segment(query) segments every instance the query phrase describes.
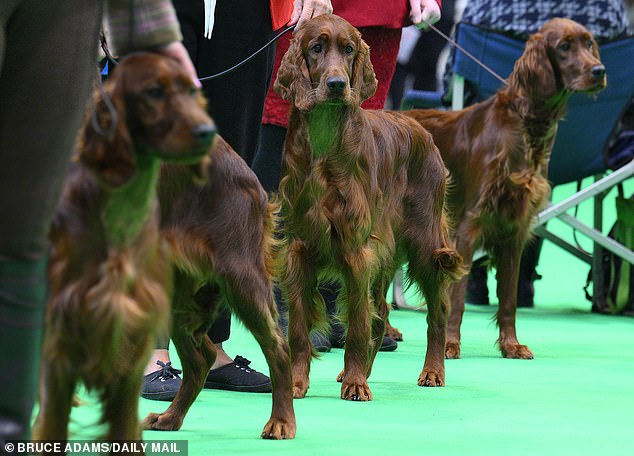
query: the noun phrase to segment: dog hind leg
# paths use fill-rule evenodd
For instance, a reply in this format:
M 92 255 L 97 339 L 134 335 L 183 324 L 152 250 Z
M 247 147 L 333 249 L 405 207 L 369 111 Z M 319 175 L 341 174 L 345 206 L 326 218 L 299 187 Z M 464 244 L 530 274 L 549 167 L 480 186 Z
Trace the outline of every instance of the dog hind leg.
M 226 292 L 229 303 L 238 317 L 251 332 L 259 344 L 266 359 L 270 371 L 272 387 L 272 414 L 261 435 L 264 439 L 289 439 L 294 438 L 296 431 L 296 424 L 293 406 L 290 352 L 288 345 L 276 321 L 277 314 L 273 297 L 271 285 L 266 277 L 254 278 L 241 278 L 237 276 L 239 272 L 227 281 Z M 245 268 L 252 271 L 264 269 L 263 265 Z

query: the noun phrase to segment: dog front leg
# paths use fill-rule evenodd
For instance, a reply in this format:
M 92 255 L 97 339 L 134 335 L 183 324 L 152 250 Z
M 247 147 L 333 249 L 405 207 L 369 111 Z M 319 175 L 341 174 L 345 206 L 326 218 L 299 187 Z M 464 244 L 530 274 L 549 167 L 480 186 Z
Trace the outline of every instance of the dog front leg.
M 341 398 L 345 400 L 360 401 L 372 401 L 372 395 L 367 382 L 367 373 L 369 364 L 371 331 L 370 324 L 370 288 L 369 267 L 361 262 L 362 255 L 347 259 L 351 269 L 345 276 L 347 295 L 347 309 L 348 331 L 346 337 L 344 360 L 344 372 L 339 376 L 342 377 Z
M 372 371 L 372 367 L 377 354 L 382 344 L 383 338 L 386 333 L 387 320 L 389 315 L 389 306 L 385 298 L 386 292 L 394 274 L 386 274 L 383 278 L 377 281 L 377 284 L 372 291 L 373 295 L 374 303 L 378 317 L 372 318 L 371 333 L 372 342 L 370 347 L 366 378 L 370 377 Z
M 109 429 L 107 439 L 112 442 L 117 441 L 125 441 L 140 440 L 142 431 L 138 416 L 138 408 L 141 386 L 143 379 L 142 371 L 139 369 L 135 372 L 127 372 L 106 389 L 103 394 L 103 400 L 104 404 L 102 421 L 109 424 Z M 140 366 L 144 366 L 141 362 Z
M 207 331 L 213 322 L 218 291 L 214 286 L 210 285 L 203 287 L 206 291 L 203 296 L 198 296 L 196 301 L 192 297 L 193 282 L 189 280 L 182 271 L 177 270 L 175 274 L 175 288 L 173 300 L 172 320 L 172 332 L 171 337 L 173 341 L 183 368 L 183 381 L 176 396 L 167 410 L 161 414 L 152 413 L 147 416 L 143 423 L 145 429 L 162 430 L 177 430 L 181 428 L 184 418 L 192 404 L 202 389 L 208 373 L 216 357 L 216 349 L 207 335 Z
M 71 410 L 73 393 L 75 388 L 75 380 L 61 372 L 61 363 L 50 361 L 43 361 L 40 375 L 39 412 L 33 430 L 33 440 L 53 440 L 66 441 L 68 436 L 68 426 Z
M 512 242 L 497 246 L 495 250 L 497 289 L 499 304 L 497 319 L 500 333 L 499 334 L 498 344 L 503 357 L 515 359 L 533 359 L 533 354 L 527 346 L 519 343 L 516 333 L 516 320 L 517 292 L 521 255 L 523 247 L 519 241 L 515 239 Z
M 166 411 L 160 414 L 152 413 L 148 414 L 143 423 L 144 429 L 153 430 L 179 430 L 189 409 L 202 389 L 207 375 L 215 359 L 216 349 L 206 333 L 207 326 L 198 328 L 195 332 L 173 330 L 172 338 L 183 367 L 183 381 L 180 388 L 171 404 Z
M 289 311 L 289 318 L 288 337 L 291 356 L 291 367 L 294 398 L 304 398 L 309 387 L 309 380 L 310 364 L 313 353 L 309 337 L 309 333 L 315 323 L 326 319 L 324 305 L 320 310 L 316 306 L 318 295 L 316 270 L 311 265 L 307 247 L 302 241 L 296 240 L 289 245 L 284 265 L 285 269 L 281 276 L 281 286 L 283 295 Z

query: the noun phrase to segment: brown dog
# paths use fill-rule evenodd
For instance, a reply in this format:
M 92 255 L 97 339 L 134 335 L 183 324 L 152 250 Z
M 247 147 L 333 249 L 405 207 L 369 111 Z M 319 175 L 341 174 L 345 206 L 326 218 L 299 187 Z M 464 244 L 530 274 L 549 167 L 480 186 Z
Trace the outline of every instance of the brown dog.
M 459 111 L 413 110 L 405 113 L 431 132 L 451 175 L 454 186 L 449 193 L 448 205 L 456 225 L 456 245 L 462 257 L 470 263 L 474 250 L 480 246 L 487 251 L 497 269 L 499 307 L 497 317 L 499 332 L 498 345 L 505 358 L 533 359 L 530 348 L 518 342 L 515 323 L 518 275 L 521 253 L 531 233 L 531 225 L 537 213 L 546 203 L 551 188 L 546 180 L 548 163 L 559 121 L 565 113 L 568 99 L 573 92 L 593 92 L 606 87 L 605 69 L 600 60 L 596 41 L 588 30 L 575 22 L 565 19 L 552 19 L 527 41 L 525 50 L 508 79 L 508 85 L 502 88 L 492 97 L 480 103 Z M 452 286 L 446 354 L 447 358 L 460 358 L 460 327 L 463 316 L 467 277 Z
M 73 394 L 77 383 L 83 382 L 86 387 L 99 393 L 103 406 L 101 421 L 110 426 L 106 438 L 111 441 L 141 439 L 141 429 L 138 419 L 138 402 L 144 367 L 158 335 L 167 331 L 172 276 L 166 247 L 159 233 L 159 217 L 156 190 L 161 160 L 193 162 L 205 156 L 215 133 L 214 125 L 205 112 L 202 96 L 177 63 L 156 54 L 137 54 L 121 62 L 105 87 L 105 94 L 95 90 L 95 117 L 88 111 L 80 133 L 76 161 L 71 168 L 50 233 L 52 250 L 49 274 L 51 298 L 48 303 L 41 370 L 40 409 L 34 436 L 43 440 L 65 440 Z M 105 99 L 113 102 L 109 109 Z
M 444 203 L 447 172 L 429 133 L 402 113 L 366 111 L 359 107 L 376 90 L 376 81 L 369 57 L 369 49 L 356 29 L 343 19 L 334 15 L 322 15 L 307 22 L 297 30 L 279 70 L 274 87 L 292 106 L 284 150 L 284 160 L 280 190 L 286 240 L 280 281 L 289 309 L 289 342 L 291 347 L 294 397 L 304 397 L 309 386 L 309 368 L 312 353 L 308 335 L 312 327 L 323 327 L 326 321 L 324 306 L 318 290 L 320 280 L 335 280 L 343 286 L 337 304 L 347 325 L 344 371 L 338 377 L 342 382 L 341 398 L 349 400 L 371 400 L 372 396 L 366 380 L 383 336 L 388 309 L 385 294 L 397 267 L 408 259 L 410 277 L 422 290 L 428 301 L 428 344 L 424 367 L 417 382 L 422 386 L 441 386 L 445 384 L 444 354 L 449 282 L 463 273 L 460 257 L 451 246 L 444 210 Z
M 178 430 L 189 408 L 203 387 L 207 375 L 216 357 L 216 349 L 206 334 L 219 308 L 228 305 L 252 333 L 260 345 L 269 366 L 273 391 L 273 407 L 271 416 L 262 433 L 264 439 L 289 439 L 295 436 L 296 428 L 291 389 L 290 359 L 288 345 L 277 324 L 277 314 L 272 292 L 274 207 L 251 169 L 220 136 L 209 156 L 210 163 L 207 169 L 207 184 L 197 187 L 188 167 L 172 165 L 163 167 L 159 183 L 159 197 L 161 208 L 161 231 L 171 247 L 175 269 L 175 277 L 171 335 L 183 367 L 184 380 L 174 400 L 163 414 L 149 414 L 144 421 L 145 429 Z

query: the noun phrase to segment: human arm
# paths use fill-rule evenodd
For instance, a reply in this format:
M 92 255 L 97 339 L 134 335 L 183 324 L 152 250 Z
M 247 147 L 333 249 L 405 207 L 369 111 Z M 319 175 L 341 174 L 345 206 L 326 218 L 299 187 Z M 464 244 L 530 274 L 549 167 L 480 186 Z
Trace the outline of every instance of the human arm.
M 196 71 L 187 51 L 181 41 L 182 37 L 178 20 L 172 4 L 170 0 L 109 0 L 107 5 L 106 20 L 109 32 L 109 39 L 113 47 L 119 55 L 124 55 L 130 52 L 138 50 L 153 51 L 174 59 L 179 62 L 190 75 L 196 85 L 200 85 Z

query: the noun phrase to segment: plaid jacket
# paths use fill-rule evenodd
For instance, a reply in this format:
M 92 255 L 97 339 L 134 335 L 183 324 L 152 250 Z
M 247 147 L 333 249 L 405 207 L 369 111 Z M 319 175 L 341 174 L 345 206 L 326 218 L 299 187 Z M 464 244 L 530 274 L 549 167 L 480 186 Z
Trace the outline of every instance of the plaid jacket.
M 180 41 L 182 37 L 179 24 L 171 0 L 107 0 L 106 27 L 109 33 L 109 42 L 119 55 L 123 55 L 135 50 L 149 49 L 175 41 Z
M 563 17 L 571 19 L 584 25 L 592 32 L 599 41 L 611 40 L 625 33 L 629 33 L 629 23 L 621 0 L 468 0 L 462 18 L 464 22 L 510 33 L 525 38 L 534 33 L 549 19 L 555 17 Z

